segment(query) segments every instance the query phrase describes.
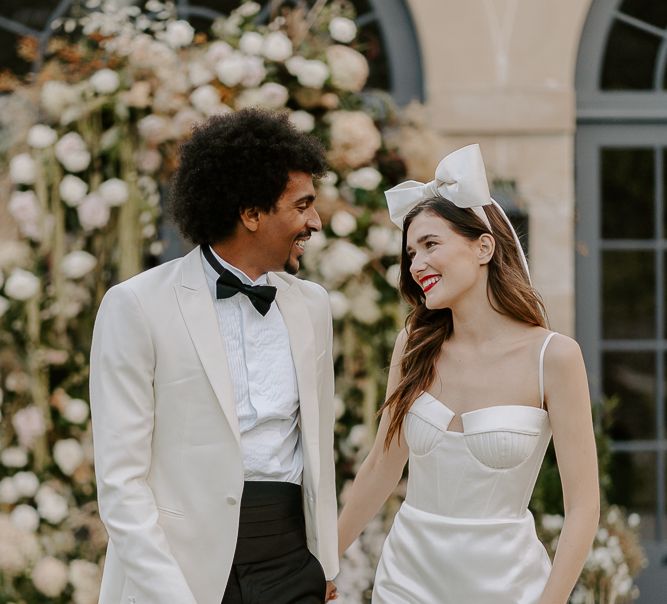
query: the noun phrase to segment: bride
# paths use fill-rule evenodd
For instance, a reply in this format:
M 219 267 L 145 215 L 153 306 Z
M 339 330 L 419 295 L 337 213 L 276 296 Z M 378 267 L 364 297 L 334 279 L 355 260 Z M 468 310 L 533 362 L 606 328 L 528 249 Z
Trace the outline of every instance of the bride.
M 599 509 L 597 463 L 586 374 L 579 347 L 571 338 L 547 330 L 543 306 L 530 281 L 527 264 L 516 235 L 502 209 L 490 198 L 479 146 L 473 144 L 446 157 L 437 168 L 435 180 L 425 185 L 410 180 L 386 192 L 391 218 L 403 231 L 400 290 L 412 309 L 395 345 L 389 374 L 388 391 L 375 444 L 356 477 L 339 520 L 340 555 L 354 541 L 395 488 L 409 459 L 408 492 L 384 545 L 375 580 L 373 604 L 565 604 L 582 568 L 597 528 Z M 553 565 L 535 534 L 534 520 L 527 508 L 552 433 L 563 487 L 565 518 Z

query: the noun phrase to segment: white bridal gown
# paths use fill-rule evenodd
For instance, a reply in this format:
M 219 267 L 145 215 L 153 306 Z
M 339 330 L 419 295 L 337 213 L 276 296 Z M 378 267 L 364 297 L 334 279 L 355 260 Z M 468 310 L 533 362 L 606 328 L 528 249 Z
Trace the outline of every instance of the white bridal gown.
M 536 535 L 533 517 L 527 508 L 551 434 L 548 413 L 542 408 L 520 405 L 504 405 L 484 408 L 461 414 L 463 432 L 448 431 L 448 427 L 455 414 L 441 402 L 424 391 L 414 402 L 405 420 L 405 437 L 410 450 L 407 494 L 384 545 L 376 575 L 372 604 L 537 604 L 551 569 L 549 557 Z M 549 333 L 539 355 L 539 389 L 543 408 L 543 357 L 547 345 L 554 333 Z

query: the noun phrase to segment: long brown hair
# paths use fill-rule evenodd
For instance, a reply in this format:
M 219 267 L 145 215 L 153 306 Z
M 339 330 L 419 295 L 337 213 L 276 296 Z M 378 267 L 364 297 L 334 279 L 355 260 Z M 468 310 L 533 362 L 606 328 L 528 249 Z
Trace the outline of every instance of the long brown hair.
M 386 450 L 395 436 L 400 437 L 403 422 L 413 402 L 419 394 L 428 388 L 435 379 L 436 365 L 444 341 L 450 338 L 454 328 L 451 309 L 427 309 L 422 289 L 415 281 L 410 272 L 411 261 L 406 252 L 408 227 L 417 215 L 426 212 L 447 220 L 454 231 L 473 242 L 483 234 L 491 234 L 495 241 L 495 251 L 488 265 L 487 296 L 493 308 L 500 313 L 536 326 L 547 327 L 545 307 L 538 293 L 534 290 L 524 269 L 511 231 L 498 209 L 492 205 L 483 207 L 491 225 L 492 233 L 472 210 L 458 207 L 446 199 L 432 198 L 422 202 L 408 213 L 404 221 L 399 287 L 400 293 L 412 308 L 406 319 L 407 340 L 400 363 L 400 380 L 397 387 L 380 409 L 380 414 L 387 408 L 390 413 L 390 423 L 384 445 Z

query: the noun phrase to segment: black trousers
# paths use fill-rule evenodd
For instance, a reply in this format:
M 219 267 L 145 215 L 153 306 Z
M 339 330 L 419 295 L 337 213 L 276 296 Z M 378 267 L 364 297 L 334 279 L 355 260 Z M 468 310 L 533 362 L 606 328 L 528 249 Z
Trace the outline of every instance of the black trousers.
M 307 549 L 301 487 L 295 484 L 280 482 L 245 482 L 241 505 L 239 531 L 233 564 L 222 604 L 323 604 L 326 592 L 326 580 L 320 563 Z

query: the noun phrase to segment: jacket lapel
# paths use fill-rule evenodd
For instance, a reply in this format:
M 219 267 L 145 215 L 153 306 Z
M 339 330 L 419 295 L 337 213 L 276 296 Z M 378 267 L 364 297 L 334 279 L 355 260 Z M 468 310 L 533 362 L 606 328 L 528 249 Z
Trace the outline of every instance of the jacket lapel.
M 317 490 L 319 479 L 319 410 L 316 365 L 316 353 L 313 327 L 308 309 L 299 290 L 274 273 L 269 273 L 268 278 L 269 284 L 277 287 L 276 302 L 287 327 L 291 351 L 296 372 L 300 406 L 300 419 L 305 461 L 313 481 L 313 488 Z
M 208 288 L 200 254 L 200 248 L 198 246 L 183 259 L 182 278 L 181 283 L 175 286 L 177 299 L 185 322 L 205 372 L 221 407 L 240 446 L 240 434 L 235 399 L 226 352 L 212 298 Z

